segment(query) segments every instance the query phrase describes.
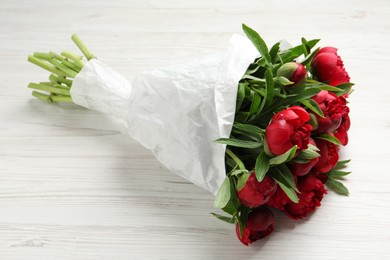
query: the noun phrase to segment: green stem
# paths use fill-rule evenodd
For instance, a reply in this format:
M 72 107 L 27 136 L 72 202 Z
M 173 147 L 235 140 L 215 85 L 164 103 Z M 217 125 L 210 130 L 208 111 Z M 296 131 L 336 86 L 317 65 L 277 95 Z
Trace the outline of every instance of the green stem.
M 64 73 L 66 77 L 70 77 L 72 78 L 76 77 L 78 73 L 70 69 L 64 65 L 59 62 L 58 60 L 54 59 L 50 59 L 49 62 L 56 66 L 58 68 Z
M 96 58 L 90 51 L 88 48 L 81 40 L 76 34 L 73 34 L 71 38 L 77 46 L 85 56 L 87 59 L 88 60 L 92 60 L 90 59 Z
M 64 76 L 64 73 L 53 66 L 31 55 L 28 56 L 28 61 L 38 66 L 51 72 L 60 76 Z
M 83 57 L 81 56 L 68 51 L 64 51 L 60 54 L 62 55 L 73 62 L 76 66 L 80 68 L 81 71 L 82 67 L 83 69 L 84 63 L 82 59 Z
M 51 56 L 49 53 L 45 53 L 35 52 L 34 51 L 33 56 L 39 59 L 48 60 L 52 57 Z
M 61 96 L 51 95 L 50 98 L 52 101 L 53 102 L 60 102 L 69 103 L 73 103 L 73 101 L 71 97 L 69 96 Z
M 72 83 L 72 80 L 70 80 L 60 76 L 58 77 L 53 74 L 52 73 L 49 77 L 49 80 L 54 83 L 62 83 L 70 87 L 71 87 Z
M 39 82 L 40 85 L 53 86 L 53 83 L 51 82 Z
M 32 95 L 35 97 L 43 101 L 48 103 L 57 102 L 73 103 L 72 98 L 69 96 L 64 96 L 50 95 L 44 94 L 33 90 Z
M 78 67 L 73 63 L 69 61 L 64 59 L 62 62 L 62 64 L 66 66 L 74 71 L 78 73 L 80 72 L 80 68 Z
M 51 57 L 60 61 L 63 61 L 65 58 L 61 55 L 54 52 L 50 52 Z
M 73 61 L 82 60 L 83 57 L 79 55 L 73 53 L 69 51 L 65 51 L 67 50 L 64 51 L 60 54 L 67 58 L 73 60 Z
M 239 168 L 239 169 L 244 170 L 246 170 L 245 166 L 241 160 L 228 148 L 226 148 L 226 154 L 227 154 L 235 161 Z
M 57 94 L 68 96 L 70 96 L 70 92 L 69 90 L 57 88 L 45 85 L 33 83 L 29 83 L 28 88 L 30 88 L 45 91 Z
M 66 86 L 58 84 L 53 84 L 52 86 L 56 88 L 65 89 L 63 90 L 68 90 L 69 92 L 70 88 L 69 86 Z
M 35 91 L 34 92 L 33 90 L 32 95 L 35 97 L 45 102 L 50 103 L 52 102 L 49 95 L 43 94 L 39 92 Z

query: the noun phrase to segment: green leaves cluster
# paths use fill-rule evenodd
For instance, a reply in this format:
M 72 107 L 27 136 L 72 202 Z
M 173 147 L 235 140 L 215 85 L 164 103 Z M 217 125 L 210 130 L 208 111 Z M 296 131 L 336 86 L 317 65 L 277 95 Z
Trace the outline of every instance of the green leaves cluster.
M 299 91 L 288 90 L 287 85 L 293 84 L 286 77 L 277 77 L 277 71 L 284 63 L 293 61 L 300 56 L 305 55 L 304 65 L 309 65 L 315 53 L 311 51 L 318 41 L 317 39 L 308 41 L 303 38 L 302 44 L 286 50 L 280 50 L 280 43 L 277 43 L 269 50 L 265 42 L 256 31 L 243 24 L 243 29 L 245 33 L 252 42 L 259 52 L 261 56 L 250 65 L 242 79 L 239 83 L 236 108 L 236 122 L 255 125 L 264 128 L 268 123 L 274 113 L 287 107 L 309 99 L 318 93 L 325 84 L 321 85 L 313 83 L 309 87 Z M 311 101 L 305 102 L 315 108 L 314 111 L 320 113 L 321 110 Z
M 260 57 L 250 64 L 245 74 L 240 81 L 238 85 L 235 120 L 230 138 L 219 138 L 216 142 L 227 145 L 226 154 L 226 163 L 227 175 L 217 195 L 214 206 L 223 210 L 228 216 L 212 213 L 216 217 L 229 223 L 238 223 L 241 233 L 246 225 L 246 221 L 251 210 L 240 203 L 237 197 L 237 192 L 243 188 L 252 170 L 256 173 L 257 181 L 261 182 L 267 175 L 274 179 L 279 186 L 293 202 L 299 203 L 298 190 L 293 176 L 288 167 L 288 163 L 306 163 L 320 156 L 318 148 L 310 144 L 306 150 L 297 153 L 297 145 L 283 154 L 275 157 L 271 155 L 265 141 L 265 129 L 274 114 L 290 106 L 297 105 L 304 107 L 321 117 L 325 117 L 322 110 L 311 98 L 322 90 L 328 90 L 340 96 L 350 91 L 351 83 L 343 84 L 335 87 L 313 80 L 309 74 L 306 84 L 296 89 L 288 88 L 292 83 L 287 78 L 277 75 L 277 70 L 285 63 L 294 61 L 299 57 L 304 57 L 301 63 L 309 71 L 311 61 L 319 49 L 313 49 L 319 40 L 317 39 L 311 40 L 301 39 L 301 44 L 286 50 L 280 50 L 280 43 L 276 43 L 269 49 L 265 42 L 257 32 L 243 24 L 244 32 L 260 53 Z M 335 169 L 329 172 L 327 186 L 341 194 L 349 194 L 339 180 L 348 173 L 340 170 L 346 162 L 342 160 Z M 325 134 L 315 137 L 340 145 L 339 140 L 332 135 Z
M 335 167 L 330 171 L 325 174 L 329 177 L 326 183 L 327 187 L 339 194 L 347 196 L 349 195 L 349 191 L 348 190 L 341 181 L 342 179 L 343 181 L 344 177 L 351 173 L 343 170 L 350 161 L 351 160 L 342 160 L 344 161 L 339 161 Z

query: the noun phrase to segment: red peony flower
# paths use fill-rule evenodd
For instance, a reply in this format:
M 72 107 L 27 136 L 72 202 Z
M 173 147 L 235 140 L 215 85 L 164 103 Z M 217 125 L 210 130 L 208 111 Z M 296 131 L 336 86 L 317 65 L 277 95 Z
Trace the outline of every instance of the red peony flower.
M 238 197 L 241 203 L 245 206 L 255 208 L 268 202 L 271 196 L 275 193 L 277 186 L 275 182 L 271 177 L 267 176 L 260 182 L 257 181 L 255 172 L 250 172 L 250 176 L 244 186 L 241 190 L 237 192 Z
M 239 226 L 240 225 L 236 224 L 236 233 L 238 238 L 244 245 L 248 245 L 255 241 L 265 237 L 272 233 L 274 229 L 274 218 L 272 213 L 267 207 L 264 206 L 257 208 L 249 214 L 247 222 L 243 232 L 243 237 L 240 236 Z
M 312 168 L 318 163 L 319 159 L 319 157 L 317 157 L 313 159 L 306 163 L 293 163 L 289 164 L 289 167 L 292 173 L 297 176 L 303 176 L 309 173 Z M 316 145 L 315 141 L 311 138 L 309 139 L 309 143 L 315 146 L 317 146 Z
M 288 85 L 289 87 L 296 88 L 301 86 L 306 83 L 306 77 L 307 73 L 305 68 L 302 64 L 294 62 L 289 62 L 284 64 L 278 69 L 277 74 L 278 77 L 282 76 L 286 78 L 292 82 L 295 82 L 291 85 Z
M 312 98 L 319 106 L 324 114 L 325 117 L 323 118 L 317 115 L 315 115 L 317 122 L 317 128 L 312 131 L 319 134 L 324 133 L 331 133 L 335 131 L 340 125 L 346 113 L 346 107 L 342 100 L 333 93 L 323 90 L 316 95 Z
M 317 76 L 319 80 L 333 86 L 336 86 L 343 83 L 349 82 L 350 78 L 344 67 L 343 62 L 340 57 L 337 53 L 337 49 L 333 47 L 326 47 L 320 49 L 313 59 L 312 62 L 313 73 Z
M 347 131 L 349 130 L 350 126 L 349 109 L 346 105 L 346 101 L 344 97 L 340 97 L 340 99 L 342 102 L 344 106 L 344 111 L 345 113 L 343 115 L 340 126 L 338 128 L 334 133 L 334 135 L 341 143 L 344 146 L 348 144 L 348 136 Z
M 297 177 L 297 186 L 300 193 L 298 193 L 299 202 L 297 203 L 292 202 L 283 191 L 278 186 L 278 190 L 268 203 L 269 206 L 277 208 L 285 213 L 289 217 L 295 219 L 300 219 L 306 216 L 320 206 L 323 196 L 326 192 L 324 185 L 319 178 L 314 175 L 310 174 L 302 177 Z
M 297 106 L 293 106 L 279 112 L 272 118 L 271 123 L 267 126 L 265 136 L 266 142 L 270 153 L 276 156 L 285 153 L 295 145 L 299 146 L 298 147 L 298 151 L 306 149 L 308 147 L 309 139 L 312 127 L 307 123 L 310 118 L 309 114 L 301 107 Z
M 329 171 L 337 164 L 339 157 L 338 153 L 339 149 L 339 146 L 325 140 L 319 139 L 317 139 L 316 142 L 317 146 L 320 150 L 319 153 L 320 155 L 318 163 L 313 167 L 314 170 L 320 173 L 325 173 Z

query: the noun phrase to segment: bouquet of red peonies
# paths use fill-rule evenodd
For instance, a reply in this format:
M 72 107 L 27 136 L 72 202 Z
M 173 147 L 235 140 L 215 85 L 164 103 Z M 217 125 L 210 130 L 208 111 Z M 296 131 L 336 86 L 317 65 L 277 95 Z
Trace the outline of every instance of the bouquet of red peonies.
M 117 117 L 125 124 L 131 137 L 153 152 L 157 159 L 173 172 L 217 195 L 214 206 L 223 210 L 227 215 L 212 213 L 217 218 L 236 225 L 236 233 L 240 241 L 246 245 L 269 235 L 274 229 L 273 207 L 295 220 L 305 217 L 321 205 L 321 200 L 326 192 L 325 185 L 339 194 L 348 195 L 348 189 L 339 181 L 350 172 L 342 170 L 349 161 L 339 161 L 338 153 L 341 146 L 347 145 L 350 123 L 347 99 L 351 91 L 352 84 L 334 47 L 314 48 L 319 41 L 302 39 L 302 43 L 294 47 L 283 47 L 283 43 L 278 42 L 269 49 L 257 32 L 243 24 L 247 38 L 235 34 L 230 41 L 230 47 L 226 52 L 212 55 L 184 64 L 142 73 L 134 78 L 131 82 L 96 58 L 76 35 L 72 38 L 86 58 L 67 51 L 60 53 L 35 53 L 29 57 L 29 61 L 51 72 L 48 82 L 30 83 L 29 87 L 35 89 L 34 96 L 47 102 L 70 102 Z

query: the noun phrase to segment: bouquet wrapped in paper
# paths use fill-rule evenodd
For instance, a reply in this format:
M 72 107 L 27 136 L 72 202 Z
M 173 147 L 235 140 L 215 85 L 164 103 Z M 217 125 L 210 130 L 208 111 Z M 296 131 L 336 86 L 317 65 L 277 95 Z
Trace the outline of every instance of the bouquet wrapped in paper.
M 319 206 L 325 191 L 324 184 L 341 194 L 347 195 L 348 191 L 339 180 L 349 173 L 342 170 L 348 161 L 338 161 L 339 146 L 348 144 L 349 112 L 346 101 L 352 85 L 335 48 L 330 47 L 313 49 L 319 40 L 306 41 L 303 37 L 301 45 L 283 49 L 278 42 L 269 49 L 261 37 L 252 29 L 243 24 L 243 29 L 248 38 L 238 35 L 231 36 L 229 48 L 226 52 L 207 56 L 189 63 L 145 72 L 136 76 L 131 82 L 95 57 L 76 35 L 71 37 L 87 59 L 67 51 L 60 53 L 35 53 L 29 57 L 29 61 L 51 72 L 48 82 L 30 83 L 34 96 L 48 102 L 72 102 L 81 106 L 115 116 L 123 121 L 131 137 L 153 152 L 157 159 L 171 171 L 216 195 L 215 206 L 228 214 L 211 213 L 218 218 L 236 225 L 237 236 L 243 244 L 247 245 L 270 234 L 274 229 L 273 208 L 282 211 L 289 217 L 298 219 L 306 216 Z

